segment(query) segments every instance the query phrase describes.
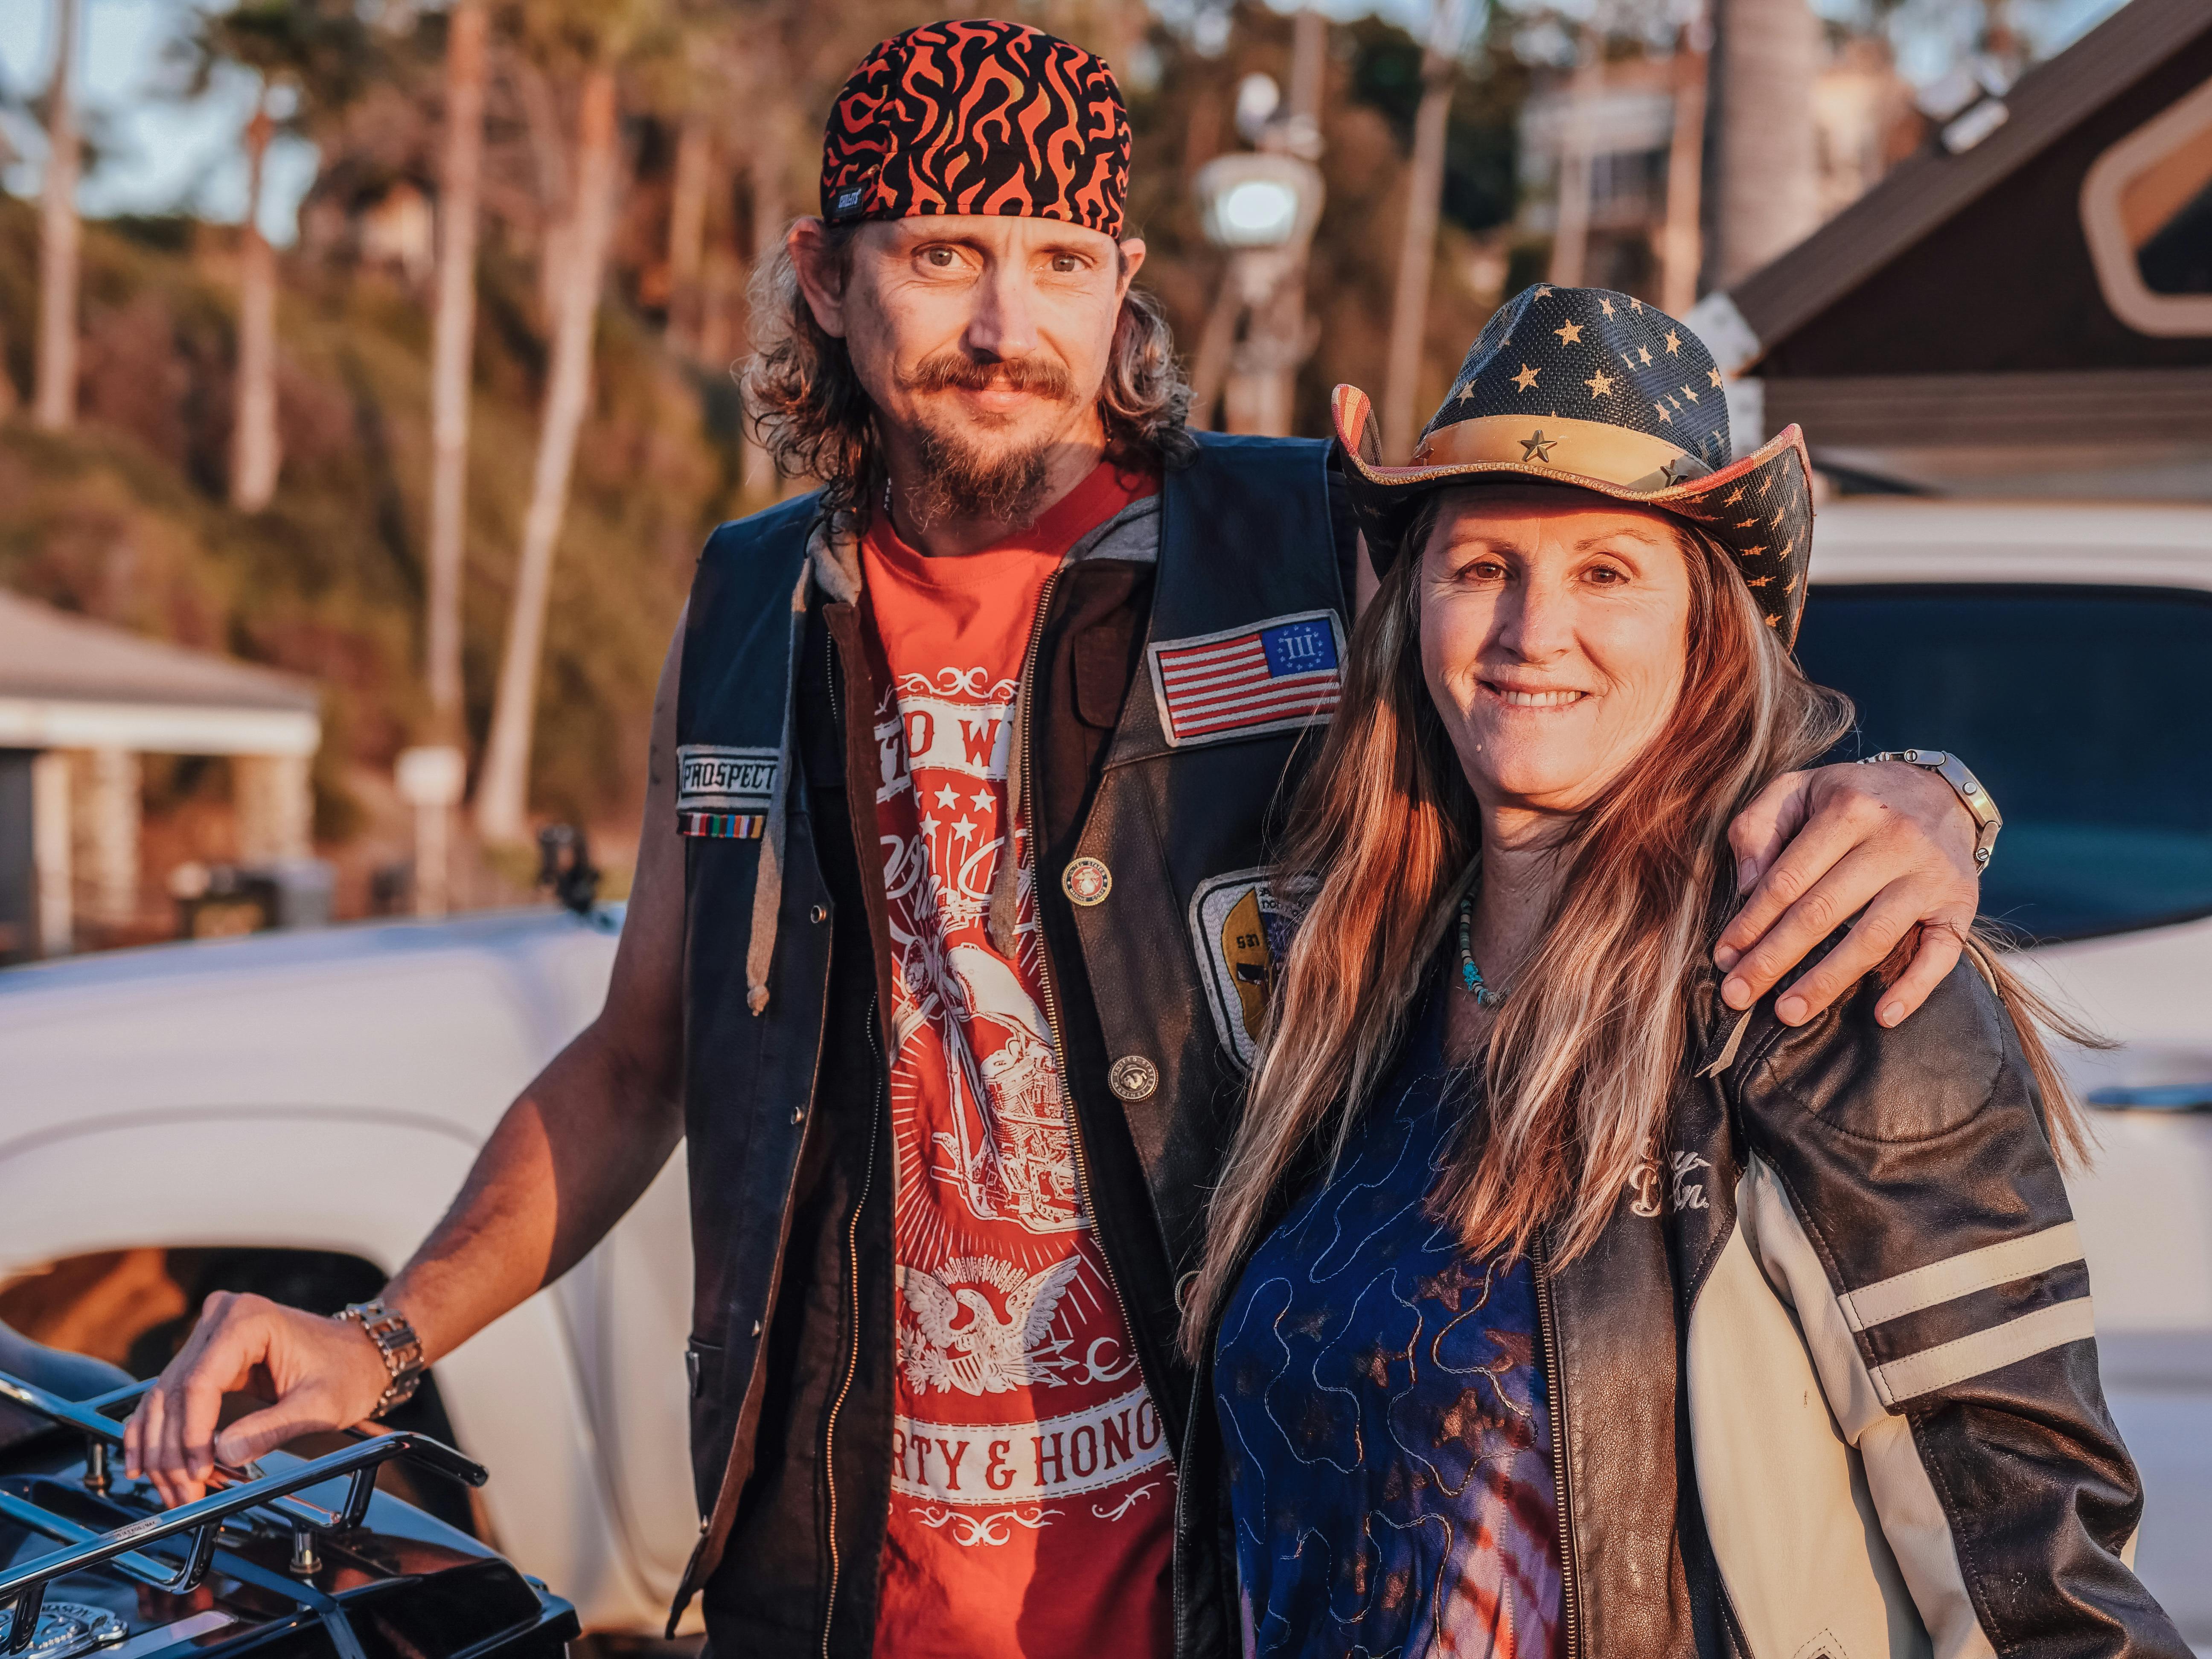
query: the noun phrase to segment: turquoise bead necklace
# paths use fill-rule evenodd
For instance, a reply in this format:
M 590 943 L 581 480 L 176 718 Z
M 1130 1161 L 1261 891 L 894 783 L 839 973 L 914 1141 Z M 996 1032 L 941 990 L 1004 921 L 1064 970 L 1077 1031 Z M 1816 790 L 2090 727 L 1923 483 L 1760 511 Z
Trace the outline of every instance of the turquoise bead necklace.
M 1473 955 L 1471 946 L 1474 891 L 1471 887 L 1460 902 L 1458 921 L 1458 939 L 1462 988 L 1474 998 L 1479 1008 L 1494 1009 L 1503 1005 L 1507 993 L 1486 984 Z

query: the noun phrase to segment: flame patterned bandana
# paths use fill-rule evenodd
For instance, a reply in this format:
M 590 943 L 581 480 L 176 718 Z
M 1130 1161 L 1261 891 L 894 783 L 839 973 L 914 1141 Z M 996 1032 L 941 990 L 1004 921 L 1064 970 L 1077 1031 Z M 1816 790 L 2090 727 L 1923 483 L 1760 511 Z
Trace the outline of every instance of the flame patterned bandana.
M 1130 129 L 1118 87 L 1106 62 L 1079 47 L 1025 25 L 979 19 L 926 24 L 883 41 L 856 69 L 836 101 L 826 129 L 820 192 L 822 217 L 831 223 L 926 215 L 988 215 L 1058 219 L 1118 238 L 1121 229 L 1131 151 Z

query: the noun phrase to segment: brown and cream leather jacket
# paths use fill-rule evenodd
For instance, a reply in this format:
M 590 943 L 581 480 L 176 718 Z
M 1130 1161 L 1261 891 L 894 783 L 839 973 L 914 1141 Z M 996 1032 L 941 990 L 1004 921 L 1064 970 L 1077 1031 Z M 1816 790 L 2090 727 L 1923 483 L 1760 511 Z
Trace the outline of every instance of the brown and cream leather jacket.
M 2034 1080 L 2006 1012 L 1970 957 L 1903 1026 L 1881 1028 L 1872 982 L 1802 1028 L 1781 1025 L 1767 1001 L 1740 1016 L 1721 1006 L 1710 971 L 1696 988 L 1699 1037 L 1674 1097 L 1668 1137 L 1626 1191 L 1594 1249 L 1570 1262 L 1534 1261 L 1562 1524 L 1564 1659 L 1862 1659 L 1935 1654 L 1943 1659 L 2190 1659 L 2190 1649 L 2130 1569 L 2142 1492 L 2100 1388 L 2089 1281 Z M 1233 1562 L 1212 1412 L 1196 1413 L 1182 1468 L 1192 1612 L 1215 1651 L 1233 1644 Z

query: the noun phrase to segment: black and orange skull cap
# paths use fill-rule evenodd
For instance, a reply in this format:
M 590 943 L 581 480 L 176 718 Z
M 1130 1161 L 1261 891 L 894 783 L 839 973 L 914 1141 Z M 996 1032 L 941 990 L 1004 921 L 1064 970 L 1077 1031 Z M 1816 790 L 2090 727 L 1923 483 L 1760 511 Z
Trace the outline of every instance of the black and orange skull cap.
M 1054 218 L 1118 238 L 1122 226 L 1131 152 L 1130 128 L 1118 85 L 1105 61 L 1074 45 L 1024 25 L 988 18 L 924 24 L 881 42 L 856 69 L 836 100 L 826 127 L 820 193 L 822 217 L 833 223 L 925 215 L 980 215 Z

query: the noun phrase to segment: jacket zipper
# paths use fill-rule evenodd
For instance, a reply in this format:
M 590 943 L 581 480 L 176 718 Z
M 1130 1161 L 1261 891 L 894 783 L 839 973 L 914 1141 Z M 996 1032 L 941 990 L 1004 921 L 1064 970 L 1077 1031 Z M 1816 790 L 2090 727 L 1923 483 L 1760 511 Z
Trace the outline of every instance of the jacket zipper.
M 857 1255 L 857 1226 L 871 1193 L 884 1092 L 883 1058 L 876 1031 L 877 1000 L 872 994 L 866 1020 L 869 1048 L 878 1062 L 872 1102 L 871 1128 L 863 1185 L 848 1223 L 849 1285 L 854 1324 L 845 1373 L 827 1415 L 824 1434 L 824 1474 L 830 1559 L 829 1595 L 824 1612 L 821 1650 L 823 1659 L 830 1659 L 831 1631 L 841 1573 L 834 1449 L 838 1419 L 855 1379 L 860 1344 L 860 1271 Z
M 1557 1337 L 1557 1322 L 1543 1238 L 1540 1234 L 1532 1242 L 1531 1257 L 1540 1336 L 1552 1397 L 1553 1458 L 1559 1546 L 1565 1659 L 1579 1659 L 1581 1644 L 1576 1588 L 1566 1449 L 1567 1425 L 1565 1377 Z
M 1009 828 L 1006 856 L 1015 856 L 1015 837 L 1024 823 L 1030 829 L 1033 884 L 1042 879 L 1037 863 L 1037 832 L 1032 807 L 1036 770 L 1034 751 L 1035 722 L 1028 717 L 1045 620 L 1060 573 L 1056 568 L 1041 589 L 1018 686 L 1024 738 L 1020 800 L 1011 804 L 1017 816 Z M 1042 893 L 1035 900 L 1039 914 L 1038 969 L 1048 1022 L 1054 1039 L 1056 1065 L 1061 1068 L 1062 1114 L 1070 1133 L 1071 1152 L 1079 1200 L 1095 1230 L 1097 1224 L 1084 1142 L 1066 1069 L 1067 1054 L 1057 997 L 1042 928 Z M 1135 1328 L 1102 1237 L 1097 1255 L 1133 1349 Z
M 858 1224 L 872 1191 L 874 1160 L 879 1138 L 887 1070 L 878 1034 L 879 1012 L 877 997 L 872 994 L 866 1024 L 869 1048 L 877 1060 L 864 1182 L 848 1224 L 848 1279 L 854 1324 L 845 1372 L 825 1421 L 823 1468 L 830 1561 L 829 1593 L 824 1610 L 821 1650 L 823 1659 L 830 1659 L 831 1634 L 842 1568 L 837 1526 L 837 1500 L 834 1448 L 837 1421 L 855 1379 L 860 1344 L 860 1292 L 857 1245 Z M 843 718 L 838 684 L 836 652 L 827 653 L 825 678 L 835 729 L 843 732 Z

